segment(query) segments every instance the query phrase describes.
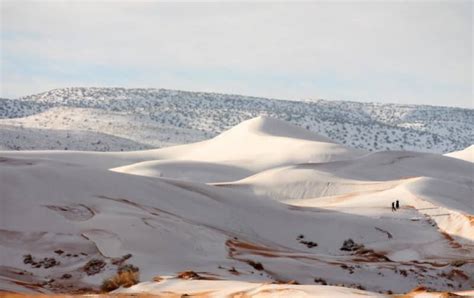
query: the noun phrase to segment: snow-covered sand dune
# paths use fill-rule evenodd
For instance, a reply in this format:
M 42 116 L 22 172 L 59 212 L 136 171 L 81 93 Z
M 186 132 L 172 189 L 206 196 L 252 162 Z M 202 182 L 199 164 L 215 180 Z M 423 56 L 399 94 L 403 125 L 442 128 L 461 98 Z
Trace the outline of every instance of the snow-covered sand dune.
M 149 151 L 156 159 L 194 160 L 198 161 L 213 162 L 241 167 L 255 172 L 274 167 L 305 162 L 324 162 L 349 159 L 364 154 L 364 151 L 353 149 L 331 142 L 327 138 L 316 135 L 304 129 L 292 125 L 283 121 L 265 117 L 258 117 L 244 122 L 210 140 L 192 144 Z
M 472 163 L 435 154 L 404 151 L 390 151 L 373 153 L 360 157 L 342 161 L 319 163 L 307 163 L 275 168 L 257 174 L 238 181 L 216 184 L 222 186 L 248 190 L 252 190 L 253 193 L 266 195 L 282 200 L 299 199 L 341 194 L 350 192 L 371 191 L 378 191 L 386 189 L 403 182 L 409 178 L 420 177 L 429 177 L 458 184 L 462 187 L 466 186 L 473 189 L 473 167 Z M 463 200 L 468 203 L 470 199 Z
M 1 217 L 0 222 L 0 290 L 31 293 L 84 292 L 98 291 L 102 280 L 113 275 L 122 264 L 138 266 L 142 283 L 117 292 L 200 294 L 218 297 L 229 295 L 263 296 L 267 295 L 302 296 L 377 295 L 391 293 L 406 293 L 422 284 L 429 290 L 456 292 L 472 289 L 474 285 L 473 174 L 474 167 L 471 162 L 440 155 L 409 152 L 386 152 L 372 153 L 351 149 L 287 123 L 263 116 L 246 121 L 210 140 L 168 148 L 141 151 L 112 153 L 55 151 L 0 152 Z M 398 198 L 402 207 L 394 213 L 389 206 Z
M 464 160 L 471 162 L 474 162 L 474 145 L 472 145 L 467 148 L 463 150 L 457 151 L 450 153 L 444 155 Z

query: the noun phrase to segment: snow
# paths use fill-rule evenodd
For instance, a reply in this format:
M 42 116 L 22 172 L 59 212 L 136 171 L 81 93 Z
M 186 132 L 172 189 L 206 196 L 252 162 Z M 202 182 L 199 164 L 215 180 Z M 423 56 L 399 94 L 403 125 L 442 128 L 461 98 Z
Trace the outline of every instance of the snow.
M 474 162 L 474 145 L 469 146 L 469 147 L 462 150 L 453 152 L 444 155 L 451 157 L 460 159 L 471 162 Z
M 418 260 L 420 257 L 416 250 L 410 249 L 406 249 L 398 251 L 397 251 L 389 255 L 389 258 L 396 261 L 411 261 Z
M 209 162 L 218 162 L 223 164 L 237 166 L 252 171 L 259 171 L 272 167 L 305 162 L 323 162 L 347 159 L 365 153 L 360 150 L 353 149 L 337 144 L 324 142 L 325 138 L 312 134 L 301 128 L 290 125 L 283 122 L 265 117 L 259 117 L 246 121 L 210 140 L 188 145 L 180 146 L 176 148 L 168 148 L 152 151 L 157 158 L 162 157 L 181 160 L 193 160 Z M 280 132 L 276 134 L 269 134 L 271 130 Z M 296 134 L 295 138 L 287 137 L 292 133 Z M 284 148 L 284 150 L 275 150 L 275 148 Z
M 345 146 L 286 122 L 263 116 L 245 121 L 213 138 L 195 143 L 164 148 L 125 152 L 48 151 L 0 151 L 1 218 L 0 223 L 0 290 L 49 293 L 69 292 L 82 288 L 97 289 L 102 281 L 115 273 L 123 256 L 132 255 L 124 262 L 139 267 L 141 284 L 116 291 L 128 293 L 211 293 L 216 297 L 244 292 L 251 296 L 279 295 L 301 297 L 316 295 L 327 296 L 381 296 L 390 292 L 404 294 L 421 285 L 440 292 L 458 292 L 472 289 L 474 270 L 472 243 L 474 239 L 472 193 L 474 167 L 471 162 L 437 154 L 406 151 L 370 152 Z M 49 268 L 37 268 L 23 261 L 27 253 L 35 259 L 54 258 L 61 263 Z M 355 251 L 340 251 L 343 242 L 350 238 L 365 248 Z M 84 266 L 93 259 L 103 260 L 103 266 L 89 276 Z M 185 280 L 177 276 L 188 269 L 198 273 L 203 280 Z M 395 212 L 391 211 L 391 202 L 399 199 L 402 207 Z M 163 281 L 152 281 L 159 276 Z M 71 274 L 67 280 L 61 276 Z M 287 284 L 293 280 L 300 284 Z
M 0 99 L 0 148 L 7 150 L 61 150 L 124 151 L 163 147 L 200 141 L 213 137 L 246 120 L 263 115 L 289 122 L 349 147 L 368 151 L 407 150 L 438 153 L 445 153 L 463 149 L 473 143 L 474 113 L 472 109 L 410 105 L 366 103 L 321 100 L 291 101 L 226 94 L 195 92 L 159 89 L 90 88 L 77 87 L 51 90 L 17 99 Z M 87 133 L 80 142 L 75 141 L 75 134 Z M 62 133 L 66 130 L 71 131 L 73 135 Z M 9 129 L 8 133 L 2 134 L 3 129 Z M 41 138 L 35 136 L 40 132 Z M 117 140 L 123 140 L 122 145 Z
M 175 160 L 171 161 L 167 160 L 155 160 L 153 161 L 146 161 L 112 169 L 113 171 L 142 176 L 170 178 L 207 183 L 229 181 L 235 180 L 249 176 L 252 172 L 243 168 L 235 166 L 216 163 L 195 161 L 179 160 Z

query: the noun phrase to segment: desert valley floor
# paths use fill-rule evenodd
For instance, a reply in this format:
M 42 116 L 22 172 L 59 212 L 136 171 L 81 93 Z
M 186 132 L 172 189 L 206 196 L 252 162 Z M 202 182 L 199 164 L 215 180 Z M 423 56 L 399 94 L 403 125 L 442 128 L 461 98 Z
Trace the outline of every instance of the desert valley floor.
M 169 295 L 199 295 L 203 297 L 263 297 L 268 296 L 295 297 L 316 295 L 334 297 L 343 295 L 384 297 L 393 294 L 406 294 L 410 297 L 427 295 L 438 296 L 448 293 L 473 296 L 474 280 L 474 147 L 447 154 L 394 151 L 371 152 L 350 148 L 286 122 L 266 117 L 259 117 L 243 122 L 211 139 L 195 143 L 150 150 L 123 152 L 52 151 L 0 151 L 0 291 L 26 293 L 76 293 L 99 292 L 102 281 L 114 275 L 119 267 L 129 263 L 138 269 L 141 283 L 127 288 L 119 288 L 113 293 L 143 293 Z M 391 203 L 400 201 L 400 208 L 392 212 Z

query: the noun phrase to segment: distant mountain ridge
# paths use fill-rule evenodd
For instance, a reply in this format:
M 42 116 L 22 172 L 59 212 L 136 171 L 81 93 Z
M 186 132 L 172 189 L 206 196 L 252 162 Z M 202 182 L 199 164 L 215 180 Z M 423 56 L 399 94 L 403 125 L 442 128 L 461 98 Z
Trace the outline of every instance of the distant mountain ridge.
M 22 128 L 19 141 L 12 140 L 10 132 L 8 139 L 2 138 L 0 146 L 6 149 L 23 149 L 28 141 L 28 128 L 83 130 L 125 138 L 147 147 L 158 147 L 197 141 L 209 138 L 245 120 L 262 115 L 284 120 L 317 133 L 349 147 L 371 151 L 390 150 L 408 150 L 443 153 L 464 149 L 474 143 L 474 110 L 461 108 L 429 106 L 318 100 L 310 101 L 294 101 L 226 94 L 157 89 L 95 88 L 74 87 L 53 90 L 16 99 L 0 99 L 0 137 L 2 125 Z M 57 148 L 52 145 L 35 147 L 31 145 L 26 149 L 62 149 L 69 146 L 69 149 L 94 150 L 128 150 L 145 148 L 129 146 L 96 147 L 85 144 L 84 147 L 76 148 L 66 140 L 60 140 Z M 113 129 L 117 118 L 123 119 L 123 123 L 120 129 Z M 86 120 L 79 117 L 82 112 L 87 112 Z M 95 139 L 89 143 L 97 143 Z

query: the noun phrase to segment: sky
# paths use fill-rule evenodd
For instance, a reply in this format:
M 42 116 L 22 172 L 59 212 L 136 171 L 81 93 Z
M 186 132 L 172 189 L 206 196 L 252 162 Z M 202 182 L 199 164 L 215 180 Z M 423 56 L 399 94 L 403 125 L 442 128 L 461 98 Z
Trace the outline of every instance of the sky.
M 0 97 L 13 98 L 57 88 L 78 86 L 115 87 L 146 87 L 229 93 L 287 99 L 319 99 L 424 104 L 474 108 L 473 93 L 473 1 L 448 0 L 444 1 L 381 1 L 245 2 L 185 2 L 131 1 L 43 1 L 1 0 Z

